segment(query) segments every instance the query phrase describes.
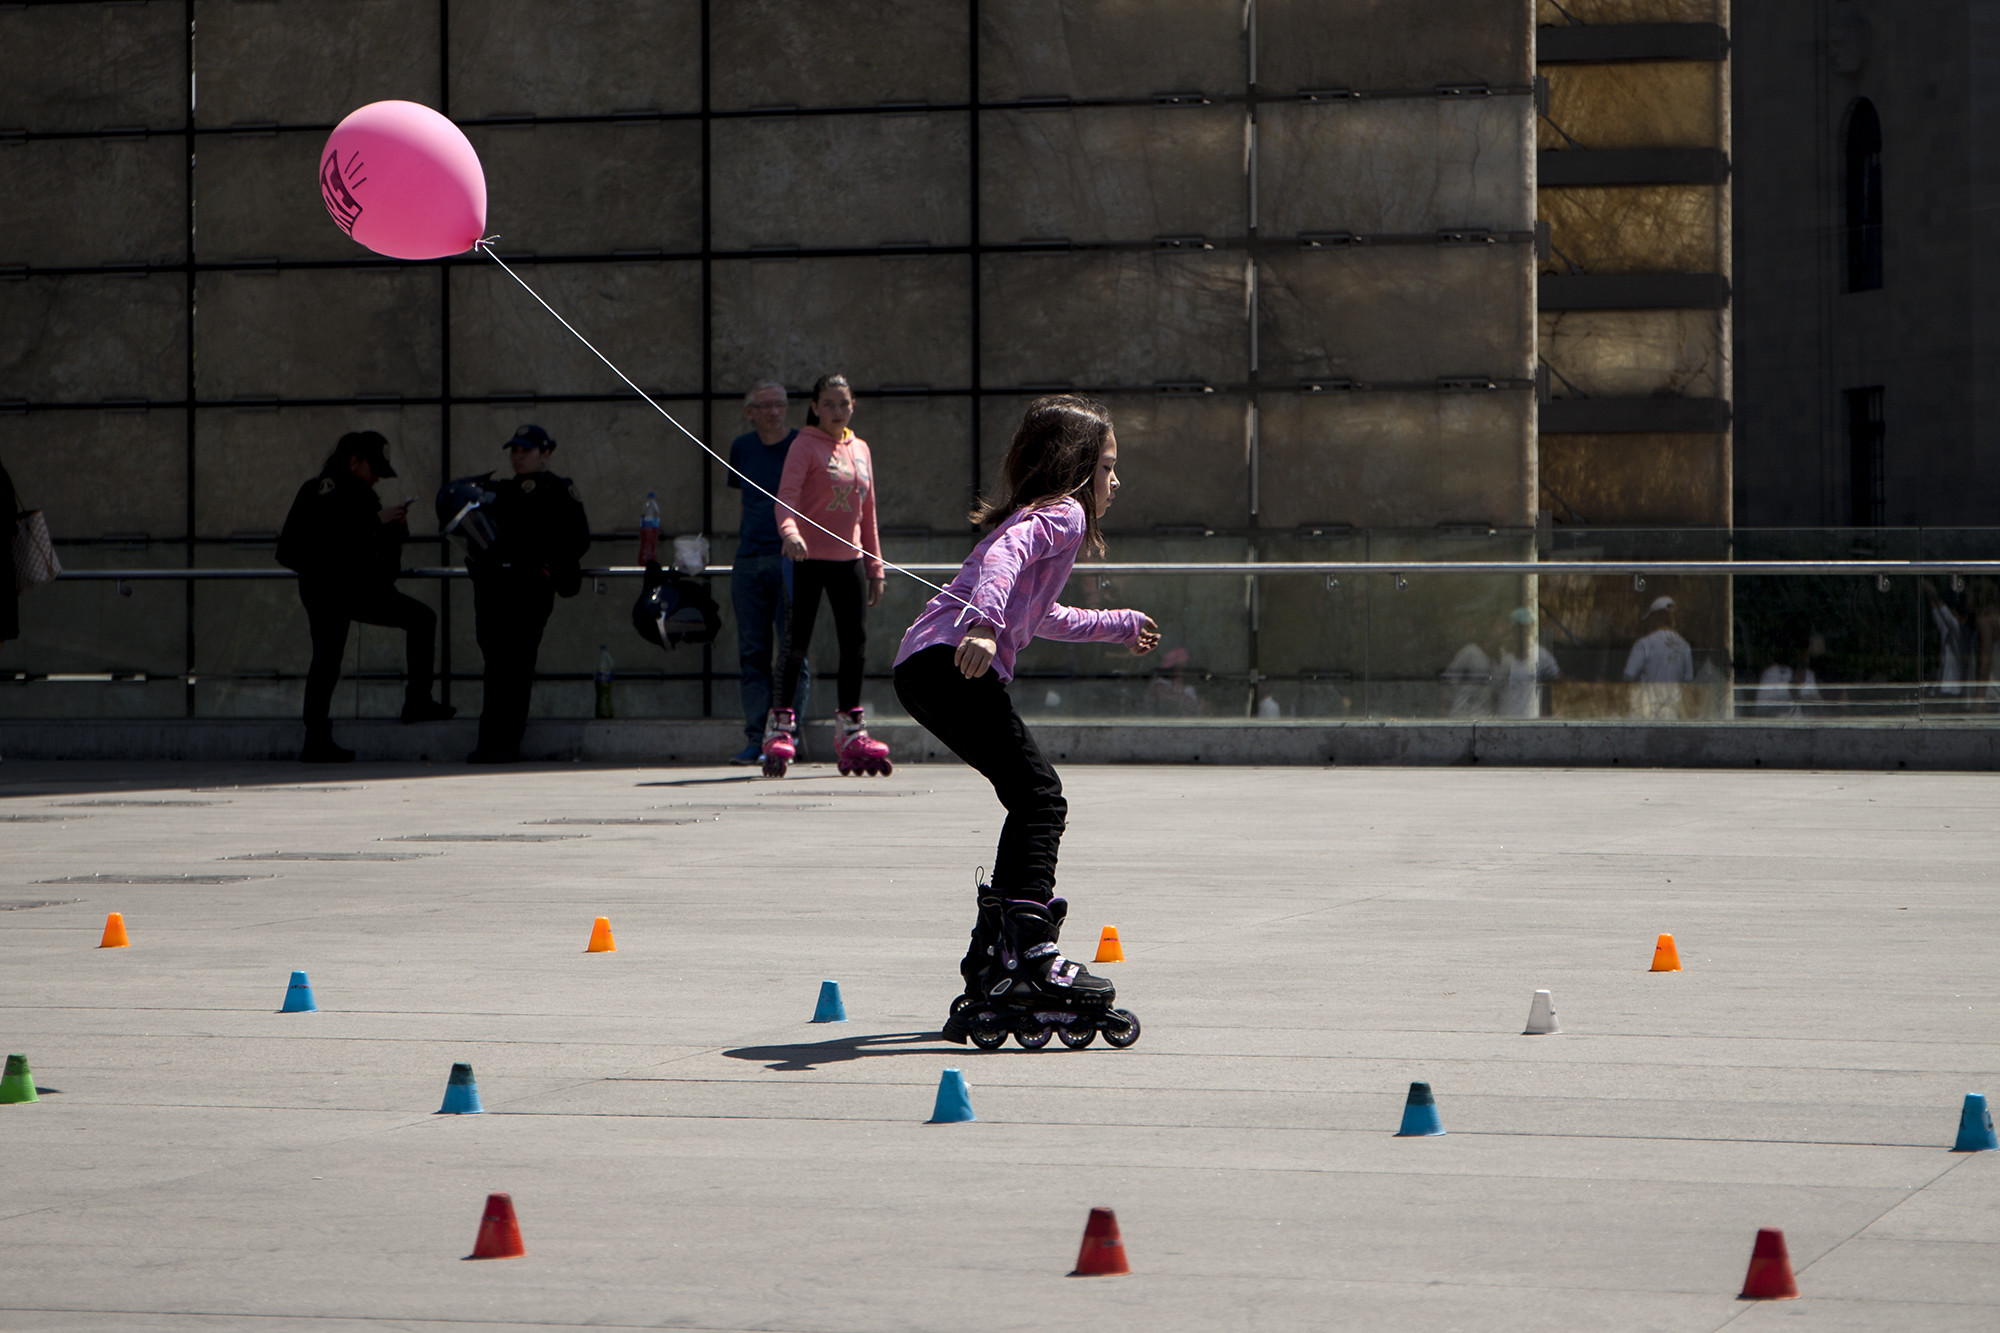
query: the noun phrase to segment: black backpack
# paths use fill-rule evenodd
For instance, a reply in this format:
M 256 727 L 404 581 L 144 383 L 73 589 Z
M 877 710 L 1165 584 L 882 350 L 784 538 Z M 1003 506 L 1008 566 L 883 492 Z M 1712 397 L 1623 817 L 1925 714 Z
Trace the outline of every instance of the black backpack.
M 708 644 L 718 636 L 722 622 L 717 604 L 700 582 L 673 569 L 664 569 L 654 560 L 645 566 L 644 587 L 632 610 L 633 628 L 648 642 L 669 649 L 684 644 Z

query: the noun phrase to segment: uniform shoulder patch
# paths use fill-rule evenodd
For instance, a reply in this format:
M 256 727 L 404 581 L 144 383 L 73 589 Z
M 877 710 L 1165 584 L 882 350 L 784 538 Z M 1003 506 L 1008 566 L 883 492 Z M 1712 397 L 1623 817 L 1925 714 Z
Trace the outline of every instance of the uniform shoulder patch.
M 322 478 L 318 484 L 317 493 L 322 496 L 329 495 L 336 489 L 336 482 L 331 478 Z
M 573 482 L 568 485 L 567 490 L 569 496 L 574 502 L 581 503 L 580 495 L 574 483 Z
M 520 486 L 520 490 L 523 495 L 532 494 L 536 487 L 536 481 L 532 478 L 528 478 L 521 481 Z

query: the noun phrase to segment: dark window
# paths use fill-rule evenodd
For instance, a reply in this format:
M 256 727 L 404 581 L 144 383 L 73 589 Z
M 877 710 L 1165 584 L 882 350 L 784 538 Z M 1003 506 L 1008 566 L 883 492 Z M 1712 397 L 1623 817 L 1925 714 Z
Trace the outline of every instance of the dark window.
M 1879 386 L 1845 390 L 1850 452 L 1850 524 L 1856 527 L 1880 527 L 1885 525 L 1886 500 L 1884 480 L 1884 389 Z
M 1883 223 L 1882 138 L 1879 118 L 1870 100 L 1859 99 L 1849 114 L 1845 137 L 1845 193 L 1846 291 L 1854 292 L 1877 290 L 1883 286 Z

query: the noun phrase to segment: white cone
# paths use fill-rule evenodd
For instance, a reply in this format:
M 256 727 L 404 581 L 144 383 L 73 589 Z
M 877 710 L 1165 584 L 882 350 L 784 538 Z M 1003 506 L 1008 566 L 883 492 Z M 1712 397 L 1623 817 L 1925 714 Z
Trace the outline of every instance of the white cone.
M 1547 990 L 1538 990 L 1534 994 L 1530 1013 L 1524 1035 L 1539 1035 L 1559 1033 L 1561 1030 L 1554 1007 L 1551 992 Z

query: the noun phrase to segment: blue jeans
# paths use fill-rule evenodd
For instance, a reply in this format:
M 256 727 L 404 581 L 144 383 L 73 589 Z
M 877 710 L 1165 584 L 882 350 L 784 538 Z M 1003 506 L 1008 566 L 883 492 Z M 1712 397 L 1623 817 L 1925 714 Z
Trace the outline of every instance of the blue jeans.
M 753 740 L 762 740 L 767 712 L 772 707 L 774 645 L 780 661 L 787 650 L 790 615 L 790 563 L 780 555 L 736 556 L 731 577 L 731 597 L 737 624 L 740 687 L 746 734 Z M 796 709 L 803 716 L 809 695 L 810 667 L 802 671 Z

